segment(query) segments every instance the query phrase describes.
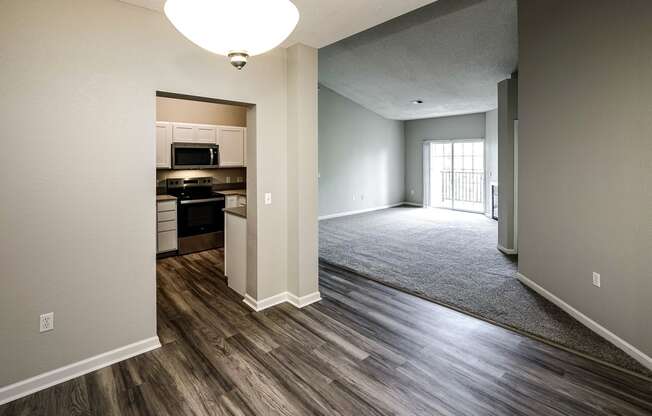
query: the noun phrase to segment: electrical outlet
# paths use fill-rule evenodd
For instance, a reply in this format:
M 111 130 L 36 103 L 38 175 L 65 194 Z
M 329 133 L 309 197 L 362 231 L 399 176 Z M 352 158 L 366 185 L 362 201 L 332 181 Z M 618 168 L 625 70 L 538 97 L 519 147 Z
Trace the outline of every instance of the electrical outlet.
M 54 312 L 44 314 L 40 315 L 40 332 L 45 332 L 50 331 L 54 329 Z
M 601 287 L 601 277 L 599 273 L 593 272 L 593 285 L 597 287 Z
M 264 198 L 265 205 L 271 205 L 272 203 L 272 194 L 270 193 L 265 193 Z
M 411 189 L 410 192 L 411 195 L 414 195 L 415 193 L 414 189 Z

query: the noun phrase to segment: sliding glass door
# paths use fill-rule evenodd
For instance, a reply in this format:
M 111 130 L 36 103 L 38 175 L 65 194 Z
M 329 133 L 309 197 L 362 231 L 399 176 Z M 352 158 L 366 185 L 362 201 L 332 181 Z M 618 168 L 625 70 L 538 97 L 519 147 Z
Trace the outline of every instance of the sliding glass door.
M 467 140 L 431 141 L 424 143 L 424 198 L 427 206 L 477 212 L 484 212 L 484 140 Z

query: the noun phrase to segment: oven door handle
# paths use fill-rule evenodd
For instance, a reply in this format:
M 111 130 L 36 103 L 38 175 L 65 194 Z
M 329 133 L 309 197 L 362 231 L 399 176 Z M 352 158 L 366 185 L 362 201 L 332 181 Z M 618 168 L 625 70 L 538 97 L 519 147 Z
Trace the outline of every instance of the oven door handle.
M 211 202 L 216 202 L 223 201 L 226 199 L 223 197 L 218 197 L 216 198 L 199 199 L 193 200 L 183 200 L 179 202 L 181 205 L 192 204 L 206 203 Z

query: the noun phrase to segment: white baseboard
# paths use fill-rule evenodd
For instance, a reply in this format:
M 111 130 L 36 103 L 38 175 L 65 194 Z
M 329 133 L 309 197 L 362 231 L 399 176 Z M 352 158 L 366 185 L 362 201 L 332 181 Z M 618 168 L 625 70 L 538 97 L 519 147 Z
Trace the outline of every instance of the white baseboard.
M 284 292 L 258 301 L 246 293 L 243 302 L 256 312 L 258 312 L 276 305 L 287 302 L 298 308 L 302 308 L 316 302 L 321 300 L 320 292 L 315 292 L 305 296 L 299 297 L 289 292 Z
M 251 296 L 246 293 L 243 302 L 255 311 L 258 312 L 273 306 L 283 303 L 287 301 L 287 291 L 276 295 L 258 301 Z
M 648 356 L 644 353 L 606 328 L 596 322 L 558 297 L 536 283 L 521 273 L 517 273 L 518 280 L 556 305 L 580 322 L 593 331 L 609 341 L 621 349 L 648 369 L 652 370 L 652 358 Z
M 321 299 L 320 293 L 317 291 L 305 296 L 299 297 L 295 295 L 288 292 L 287 293 L 288 298 L 288 302 L 298 308 L 302 308 L 316 302 L 320 301 Z
M 413 203 L 401 202 L 399 203 L 365 209 L 352 211 L 342 212 L 318 217 L 319 220 L 323 220 L 341 217 L 353 215 L 370 212 L 380 210 L 391 208 L 403 205 L 413 205 Z M 420 206 L 422 205 L 417 205 Z
M 86 374 L 149 351 L 159 348 L 161 346 L 157 336 L 147 339 L 112 350 L 86 359 L 30 378 L 4 387 L 0 387 L 0 405 L 7 403 L 36 392 Z
M 515 249 L 509 249 L 504 247 L 499 244 L 498 243 L 497 248 L 498 250 L 505 254 L 510 255 L 514 255 L 518 254 L 518 251 Z
M 423 208 L 424 207 L 423 204 L 419 203 L 409 202 L 404 202 L 400 205 L 405 205 L 417 207 Z

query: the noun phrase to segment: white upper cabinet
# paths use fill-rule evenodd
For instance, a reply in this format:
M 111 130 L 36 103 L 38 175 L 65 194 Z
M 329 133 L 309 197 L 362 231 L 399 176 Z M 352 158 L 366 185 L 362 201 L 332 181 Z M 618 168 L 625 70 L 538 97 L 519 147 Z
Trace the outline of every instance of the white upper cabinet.
M 195 141 L 196 131 L 196 126 L 192 124 L 180 123 L 173 123 L 173 142 L 182 142 L 191 143 Z
M 172 124 L 165 122 L 156 122 L 156 168 L 171 168 L 171 155 L 172 133 Z
M 205 125 L 196 125 L 196 143 L 202 143 L 217 144 L 217 126 Z
M 172 123 L 173 129 L 173 142 L 190 143 L 198 143 L 217 144 L 217 126 L 213 125 L 208 125 L 185 123 Z
M 194 143 L 219 144 L 219 167 L 246 167 L 246 127 L 223 126 L 188 123 L 166 122 L 156 122 L 157 151 L 157 168 L 171 168 L 171 143 Z
M 242 127 L 234 127 L 220 126 L 218 130 L 219 160 L 220 167 L 240 167 L 245 166 L 245 147 L 246 129 Z

